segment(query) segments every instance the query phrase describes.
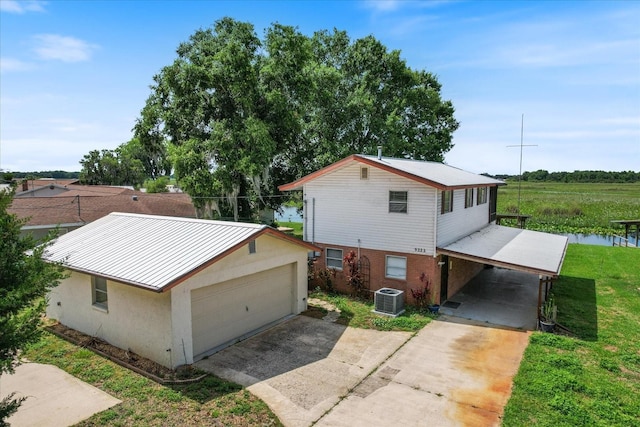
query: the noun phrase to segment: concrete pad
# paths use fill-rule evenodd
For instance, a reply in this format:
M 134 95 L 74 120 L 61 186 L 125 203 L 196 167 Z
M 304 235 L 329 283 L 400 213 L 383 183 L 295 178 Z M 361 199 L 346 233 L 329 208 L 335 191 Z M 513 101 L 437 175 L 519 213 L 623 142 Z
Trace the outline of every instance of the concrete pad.
M 510 396 L 513 376 L 517 373 L 524 350 L 528 344 L 529 333 L 505 329 L 490 328 L 471 324 L 434 321 L 424 328 L 360 384 L 343 400 L 317 422 L 317 426 L 345 427 L 399 425 L 406 426 L 436 425 L 442 427 L 471 425 L 500 426 L 503 409 Z
M 17 367 L 14 374 L 3 374 L 0 378 L 0 398 L 16 391 L 15 397 L 27 397 L 17 412 L 7 419 L 12 427 L 30 426 L 63 427 L 73 425 L 97 413 L 105 410 L 122 402 L 99 389 L 76 378 L 55 366 L 35 363 L 26 363 Z
M 406 332 L 383 332 L 372 330 L 349 328 L 338 324 L 302 316 L 298 316 L 275 327 L 226 349 L 196 363 L 197 367 L 226 379 L 239 383 L 267 403 L 285 426 L 309 426 L 334 406 L 358 384 L 402 346 L 413 334 Z
M 492 325 L 497 325 L 526 330 L 535 330 L 537 326 L 537 311 L 539 279 L 538 275 L 500 268 L 490 268 L 484 270 L 474 278 L 457 293 L 450 297 L 448 301 L 461 303 L 457 308 L 449 308 L 443 305 L 440 309 L 441 314 L 474 320 Z

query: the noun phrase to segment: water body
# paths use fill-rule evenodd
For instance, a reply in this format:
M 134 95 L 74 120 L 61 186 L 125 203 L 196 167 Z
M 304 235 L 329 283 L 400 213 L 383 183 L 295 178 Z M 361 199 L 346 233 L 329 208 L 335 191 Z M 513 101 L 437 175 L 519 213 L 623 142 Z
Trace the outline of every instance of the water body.
M 302 213 L 299 213 L 296 207 L 280 206 L 282 213 L 276 211 L 274 217 L 276 221 L 281 222 L 299 222 L 299 223 L 303 222 Z
M 562 235 L 569 237 L 569 243 L 585 244 L 594 245 L 613 246 L 614 236 L 607 236 L 591 234 L 583 234 L 563 233 Z M 638 245 L 633 236 L 629 236 L 629 243 L 636 245 Z M 616 242 L 619 242 L 619 239 L 616 239 Z

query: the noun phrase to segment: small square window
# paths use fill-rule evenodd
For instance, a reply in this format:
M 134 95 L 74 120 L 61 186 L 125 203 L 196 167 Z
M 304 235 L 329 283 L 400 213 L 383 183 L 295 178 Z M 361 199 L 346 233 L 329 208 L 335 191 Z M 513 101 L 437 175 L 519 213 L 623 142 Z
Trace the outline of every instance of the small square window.
M 453 190 L 444 190 L 446 191 L 442 191 L 441 209 L 441 213 L 444 214 L 445 213 L 452 212 L 453 208 Z
M 408 193 L 405 191 L 389 191 L 389 213 L 407 213 L 408 209 L 407 210 L 408 202 Z
M 249 254 L 255 254 L 256 252 L 256 242 L 255 240 L 251 240 L 248 245 L 249 250 Z
M 327 248 L 326 253 L 326 267 L 341 270 L 343 266 L 343 253 L 342 249 Z
M 407 258 L 405 257 L 394 256 L 388 255 L 386 259 L 385 277 L 390 278 L 405 280 L 406 278 Z
M 108 303 L 107 282 L 105 278 L 94 276 L 92 276 L 92 303 L 94 306 L 106 309 L 108 308 Z
M 473 207 L 474 203 L 473 192 L 473 188 L 467 188 L 469 189 L 465 189 L 465 208 Z

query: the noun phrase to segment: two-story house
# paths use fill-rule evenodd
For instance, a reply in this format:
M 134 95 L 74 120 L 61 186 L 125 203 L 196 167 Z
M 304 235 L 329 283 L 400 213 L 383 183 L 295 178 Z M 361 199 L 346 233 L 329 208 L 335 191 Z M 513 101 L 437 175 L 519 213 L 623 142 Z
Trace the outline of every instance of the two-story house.
M 403 290 L 410 300 L 410 289 L 421 288 L 425 278 L 429 280 L 435 302 L 443 301 L 455 293 L 487 265 L 492 265 L 521 270 L 549 277 L 558 276 L 567 243 L 566 237 L 495 225 L 497 188 L 505 182 L 472 173 L 441 163 L 362 155 L 352 155 L 296 181 L 279 187 L 283 191 L 303 190 L 304 240 L 323 248 L 323 253 L 318 255 L 316 265 L 319 269 L 329 268 L 339 272 L 344 268 L 343 257 L 353 250 L 360 259 L 365 259 L 367 286 L 371 291 L 386 287 Z

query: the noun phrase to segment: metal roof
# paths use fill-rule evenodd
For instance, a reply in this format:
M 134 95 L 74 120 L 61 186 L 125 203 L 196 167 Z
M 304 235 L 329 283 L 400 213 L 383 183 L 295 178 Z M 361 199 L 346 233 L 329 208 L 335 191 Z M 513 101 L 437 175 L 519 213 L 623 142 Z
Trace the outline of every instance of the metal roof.
M 61 262 L 70 269 L 100 276 L 117 281 L 159 291 L 177 283 L 196 271 L 266 232 L 304 246 L 313 246 L 285 235 L 266 225 L 124 213 L 112 213 L 78 229 L 61 236 L 48 248 L 44 256 L 48 261 Z
M 387 166 L 397 170 L 402 171 L 447 187 L 456 187 L 486 185 L 504 185 L 503 181 L 498 180 L 488 177 L 463 170 L 443 163 L 405 159 L 382 157 L 359 155 L 361 157 L 378 164 Z
M 558 235 L 490 224 L 482 229 L 443 247 L 436 249 L 438 253 L 482 263 L 549 276 L 557 277 L 560 273 L 568 242 L 568 237 Z
M 373 156 L 365 155 L 352 155 L 297 180 L 297 181 L 279 186 L 280 191 L 300 190 L 303 185 L 324 175 L 348 166 L 354 162 L 362 163 L 385 170 L 392 173 L 444 190 L 482 186 L 492 186 L 505 185 L 503 181 L 466 171 L 443 163 L 426 161 Z

